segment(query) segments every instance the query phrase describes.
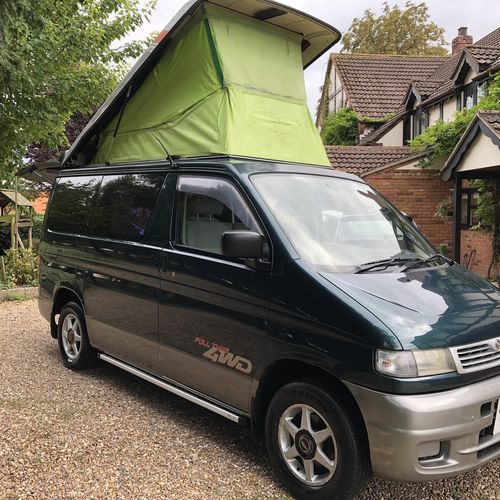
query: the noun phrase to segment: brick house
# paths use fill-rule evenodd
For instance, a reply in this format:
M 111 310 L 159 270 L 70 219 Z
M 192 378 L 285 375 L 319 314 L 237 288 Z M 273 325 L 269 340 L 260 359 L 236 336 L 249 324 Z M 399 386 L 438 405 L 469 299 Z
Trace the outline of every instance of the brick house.
M 451 251 L 452 243 L 452 219 L 435 216 L 439 204 L 442 200 L 448 198 L 452 184 L 441 180 L 439 171 L 419 168 L 418 163 L 424 157 L 425 153 L 414 154 L 409 147 L 395 146 L 326 146 L 327 153 L 333 168 L 357 175 L 363 178 L 393 203 L 402 211 L 412 216 L 419 227 L 435 246 L 444 250 Z
M 438 167 L 423 169 L 419 163 L 425 154 L 416 155 L 406 146 L 409 140 L 417 136 L 438 120 L 451 121 L 456 111 L 471 107 L 479 102 L 492 75 L 500 69 L 500 27 L 474 43 L 466 28 L 460 28 L 452 44 L 452 54 L 443 57 L 342 54 L 332 54 L 330 57 L 315 124 L 320 128 L 328 114 L 346 106 L 351 106 L 359 117 L 358 146 L 326 146 L 332 167 L 360 175 L 402 210 L 411 215 L 422 230 L 434 245 L 442 249 L 447 248 L 450 254 L 484 276 L 486 257 L 484 247 L 488 245 L 477 235 L 472 237 L 469 230 L 473 223 L 474 203 L 464 203 L 461 209 L 464 213 L 457 217 L 440 217 L 435 214 L 443 202 L 449 198 L 455 187 L 452 176 L 444 179 Z M 456 228 L 459 220 L 463 238 L 468 238 L 461 254 Z M 469 197 L 474 198 L 472 190 L 461 192 Z

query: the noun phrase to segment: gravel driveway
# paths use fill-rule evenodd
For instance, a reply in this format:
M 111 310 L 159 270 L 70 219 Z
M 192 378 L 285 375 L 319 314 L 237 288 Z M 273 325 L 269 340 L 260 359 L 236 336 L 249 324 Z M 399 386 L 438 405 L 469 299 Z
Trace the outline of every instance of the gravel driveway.
M 0 498 L 149 498 L 154 499 L 289 498 L 273 476 L 262 444 L 247 431 L 228 421 L 104 363 L 87 372 L 76 373 L 64 368 L 59 359 L 57 344 L 48 334 L 48 325 L 38 314 L 36 300 L 0 304 Z M 374 480 L 361 499 L 500 499 L 500 459 L 479 470 L 458 478 L 425 484 L 399 484 Z

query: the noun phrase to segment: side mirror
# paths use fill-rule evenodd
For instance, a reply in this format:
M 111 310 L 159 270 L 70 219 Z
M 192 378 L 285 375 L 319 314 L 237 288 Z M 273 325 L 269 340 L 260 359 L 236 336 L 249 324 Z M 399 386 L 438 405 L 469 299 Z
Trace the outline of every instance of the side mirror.
M 236 230 L 223 233 L 221 240 L 221 249 L 224 256 L 232 258 L 238 258 L 259 259 L 263 257 L 263 249 L 264 237 L 256 232 Z

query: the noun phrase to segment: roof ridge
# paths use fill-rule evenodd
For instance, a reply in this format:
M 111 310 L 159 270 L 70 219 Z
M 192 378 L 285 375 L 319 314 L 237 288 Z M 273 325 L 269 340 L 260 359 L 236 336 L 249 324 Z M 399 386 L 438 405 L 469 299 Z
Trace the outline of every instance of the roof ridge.
M 478 45 L 472 44 L 474 45 L 469 45 L 464 48 L 463 50 L 478 49 L 487 49 L 500 50 L 500 46 L 496 45 Z
M 351 57 L 382 57 L 397 58 L 432 59 L 449 59 L 453 54 L 448 54 L 443 56 L 435 55 L 414 55 L 394 54 L 372 53 L 348 53 L 332 52 L 330 57 L 336 57 L 340 56 L 343 57 L 347 56 Z

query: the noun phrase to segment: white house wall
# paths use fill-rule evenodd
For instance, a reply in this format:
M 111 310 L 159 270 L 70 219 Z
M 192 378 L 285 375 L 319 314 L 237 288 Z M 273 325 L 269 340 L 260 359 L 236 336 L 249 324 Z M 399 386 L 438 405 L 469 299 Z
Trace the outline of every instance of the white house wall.
M 449 99 L 444 102 L 443 111 L 443 121 L 446 122 L 452 121 L 457 110 L 456 107 L 456 102 L 455 97 L 451 97 L 453 98 Z
M 494 144 L 490 138 L 480 132 L 468 149 L 461 161 L 456 171 L 461 172 L 477 170 L 500 166 L 500 150 L 498 146 Z
M 439 104 L 437 105 L 432 107 L 429 112 L 429 125 L 431 126 L 435 123 L 440 119 L 440 108 Z
M 395 126 L 378 140 L 383 146 L 403 146 L 403 122 L 401 119 L 396 126 Z
M 476 74 L 470 67 L 464 79 L 464 84 L 466 85 L 472 82 L 473 78 L 477 75 Z

